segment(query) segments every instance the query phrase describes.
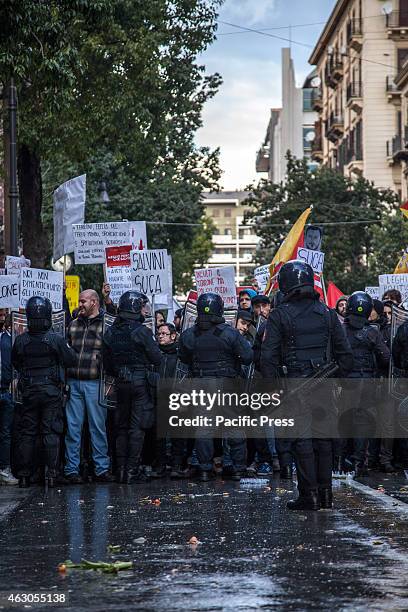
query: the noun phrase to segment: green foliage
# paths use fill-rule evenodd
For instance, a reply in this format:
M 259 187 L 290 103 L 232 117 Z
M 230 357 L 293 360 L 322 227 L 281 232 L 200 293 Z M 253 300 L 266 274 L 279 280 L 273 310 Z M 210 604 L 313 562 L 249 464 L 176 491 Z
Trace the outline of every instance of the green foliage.
M 288 153 L 288 174 L 286 184 L 273 184 L 262 179 L 257 186 L 252 186 L 247 200 L 248 210 L 245 214 L 246 223 L 255 223 L 256 232 L 262 239 L 258 257 L 259 263 L 269 262 L 297 217 L 309 206 L 313 204 L 313 210 L 308 222 L 313 224 L 334 223 L 324 227 L 323 250 L 325 254 L 325 279 L 333 281 L 346 293 L 363 288 L 367 285 L 377 285 L 377 274 L 393 272 L 401 251 L 408 244 L 408 231 L 403 229 L 403 222 L 398 211 L 398 200 L 395 192 L 376 188 L 373 184 L 361 177 L 354 180 L 346 178 L 339 172 L 323 167 L 311 172 L 308 168 L 306 160 L 297 160 Z M 357 221 L 361 220 L 376 223 L 339 225 L 338 221 Z

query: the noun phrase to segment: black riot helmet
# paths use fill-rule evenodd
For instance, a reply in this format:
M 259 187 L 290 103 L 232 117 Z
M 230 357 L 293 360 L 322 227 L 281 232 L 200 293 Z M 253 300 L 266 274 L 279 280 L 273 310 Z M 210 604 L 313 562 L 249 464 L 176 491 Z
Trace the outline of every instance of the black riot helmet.
M 220 295 L 213 293 L 204 293 L 198 297 L 197 304 L 197 315 L 206 315 L 213 316 L 222 317 L 224 312 L 224 303 Z
M 285 295 L 296 289 L 307 286 L 313 288 L 314 288 L 314 273 L 312 267 L 308 264 L 300 260 L 293 260 L 284 264 L 280 269 L 278 276 L 278 283 L 280 291 Z
M 347 314 L 359 316 L 368 319 L 372 311 L 373 307 L 373 301 L 370 295 L 362 291 L 356 291 L 350 295 L 347 301 Z
M 126 292 L 119 298 L 118 310 L 119 314 L 126 313 L 130 315 L 140 315 L 143 306 L 148 303 L 148 299 L 146 295 L 142 293 L 135 290 L 131 290 Z
M 29 330 L 34 331 L 46 331 L 52 326 L 52 305 L 49 299 L 37 296 L 33 296 L 27 301 L 26 308 L 26 316 Z

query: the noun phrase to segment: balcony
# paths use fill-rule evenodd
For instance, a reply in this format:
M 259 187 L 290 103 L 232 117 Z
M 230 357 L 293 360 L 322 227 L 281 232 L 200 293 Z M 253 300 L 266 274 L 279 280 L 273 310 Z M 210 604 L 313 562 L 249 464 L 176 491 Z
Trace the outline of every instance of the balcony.
M 363 31 L 362 24 L 362 18 L 355 18 L 350 20 L 347 24 L 347 42 L 350 47 L 356 51 L 360 53 L 362 46 Z
M 344 120 L 343 116 L 332 113 L 329 118 L 326 124 L 326 137 L 332 142 L 337 142 L 344 132 Z
M 404 136 L 400 135 L 394 136 L 391 141 L 387 141 L 386 148 L 387 158 L 390 164 L 397 163 L 401 161 L 408 162 L 408 126 L 405 126 L 405 132 Z
M 269 147 L 268 147 L 264 145 L 258 150 L 256 160 L 256 172 L 269 172 L 270 163 L 269 162 Z
M 336 88 L 338 84 L 343 78 L 343 61 L 341 56 L 337 53 L 333 55 L 330 55 L 325 67 L 325 82 L 327 86 L 332 88 Z
M 322 89 L 319 87 L 312 90 L 312 107 L 314 111 L 319 112 L 323 109 L 323 100 Z
M 312 143 L 311 156 L 312 160 L 319 162 L 319 163 L 323 161 L 323 141 L 321 136 L 316 136 Z
M 352 82 L 348 84 L 346 92 L 346 102 L 347 106 L 353 110 L 358 113 L 362 113 L 363 103 L 363 87 L 361 82 Z
M 400 104 L 401 100 L 401 92 L 400 87 L 396 85 L 395 81 L 396 75 L 386 75 L 386 90 L 388 101 L 395 103 Z
M 386 15 L 386 26 L 388 37 L 394 40 L 403 40 L 408 39 L 408 11 L 393 11 Z

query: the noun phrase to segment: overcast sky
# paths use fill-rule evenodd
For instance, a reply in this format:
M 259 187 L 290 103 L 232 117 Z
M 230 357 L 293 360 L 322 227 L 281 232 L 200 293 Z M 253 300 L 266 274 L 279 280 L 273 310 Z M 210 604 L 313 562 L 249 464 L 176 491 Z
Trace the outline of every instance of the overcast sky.
M 255 173 L 255 161 L 256 153 L 264 138 L 271 108 L 281 106 L 281 71 L 280 64 L 281 48 L 290 45 L 286 41 L 250 32 L 239 33 L 237 28 L 221 23 L 223 21 L 253 29 L 280 28 L 268 30 L 268 34 L 285 38 L 291 37 L 293 41 L 305 43 L 308 47 L 292 43 L 292 49 L 298 85 L 302 84 L 305 77 L 312 69 L 308 62 L 311 51 L 334 5 L 337 0 L 226 0 L 220 12 L 217 39 L 201 58 L 209 73 L 218 72 L 223 76 L 223 84 L 215 98 L 206 103 L 203 116 L 204 125 L 197 135 L 197 144 L 221 148 L 222 187 L 227 190 L 240 189 L 260 177 Z

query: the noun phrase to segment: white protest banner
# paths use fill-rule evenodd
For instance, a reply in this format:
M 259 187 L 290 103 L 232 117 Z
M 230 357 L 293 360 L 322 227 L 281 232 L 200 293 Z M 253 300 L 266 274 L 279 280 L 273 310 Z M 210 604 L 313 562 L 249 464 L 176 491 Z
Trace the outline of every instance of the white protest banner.
M 55 262 L 64 255 L 74 252 L 74 244 L 72 228 L 72 224 L 84 223 L 86 192 L 86 175 L 84 174 L 65 182 L 54 191 L 53 198 L 54 208 L 53 212 L 54 224 L 54 235 L 53 258 Z
M 22 268 L 20 272 L 20 306 L 25 308 L 27 302 L 30 297 L 37 296 L 48 298 L 51 302 L 54 311 L 63 310 L 63 273 L 48 270 L 31 268 Z
M 79 224 L 73 225 L 75 263 L 80 264 L 94 264 L 105 263 L 105 249 L 109 247 L 123 246 L 131 244 L 135 251 L 142 243 L 143 247 L 146 243 L 146 235 L 145 222 L 124 222 L 111 222 L 101 223 Z M 132 234 L 133 232 L 133 240 L 139 244 L 133 246 Z
M 6 266 L 7 275 L 15 275 L 19 276 L 21 268 L 26 267 L 31 267 L 31 261 L 23 256 L 20 257 L 16 256 L 12 256 L 6 255 L 6 261 L 5 268 Z
M 149 296 L 155 296 L 161 294 L 168 294 L 169 288 L 168 263 L 167 249 L 159 250 L 132 250 L 130 254 L 131 265 L 132 288 Z
M 324 259 L 324 253 L 320 251 L 316 251 L 308 249 L 303 247 L 299 247 L 297 253 L 297 259 L 309 264 L 312 268 L 315 273 L 321 274 L 323 273 Z
M 400 290 L 402 297 L 402 301 L 408 300 L 408 272 L 403 274 L 389 274 L 379 275 L 379 293 L 382 299 L 383 294 L 388 290 L 393 289 Z
M 224 307 L 228 309 L 237 309 L 237 302 L 235 282 L 235 270 L 233 266 L 226 266 L 224 267 L 220 267 L 195 270 L 195 277 L 197 288 L 197 294 L 198 296 L 204 293 L 211 292 L 219 294 L 222 298 L 224 302 Z
M 270 275 L 269 266 L 268 264 L 266 265 L 260 266 L 254 269 L 254 277 L 257 282 L 259 290 L 260 291 L 265 291 Z
M 365 289 L 365 293 L 369 294 L 373 299 L 380 299 L 380 288 L 377 286 L 366 286 Z
M 171 255 L 168 255 L 168 263 L 167 267 L 168 271 L 168 294 L 160 294 L 156 296 L 155 301 L 155 306 L 156 310 L 163 309 L 167 309 L 171 310 L 173 307 L 173 293 L 172 295 L 173 287 L 172 262 L 172 258 Z
M 117 304 L 122 294 L 132 288 L 130 259 L 131 245 L 125 245 L 123 246 L 106 248 L 106 259 L 105 274 L 106 282 L 110 284 L 111 292 L 110 297 L 115 304 Z
M 20 280 L 19 276 L 13 275 L 8 276 L 4 275 L 0 277 L 0 308 L 18 308 L 20 304 L 19 301 L 19 290 Z

